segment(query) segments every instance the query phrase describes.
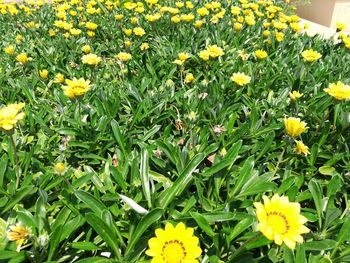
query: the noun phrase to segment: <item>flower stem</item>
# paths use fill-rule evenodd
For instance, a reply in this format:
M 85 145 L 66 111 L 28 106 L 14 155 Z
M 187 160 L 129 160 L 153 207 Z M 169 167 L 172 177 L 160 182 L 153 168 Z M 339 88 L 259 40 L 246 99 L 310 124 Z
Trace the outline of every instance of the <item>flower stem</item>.
M 18 189 L 20 180 L 19 162 L 19 160 L 17 152 L 16 144 L 14 139 L 14 135 L 12 135 L 10 137 L 11 139 L 11 143 L 13 148 L 15 160 L 16 166 L 16 189 Z
M 231 261 L 230 259 L 229 263 L 233 263 L 235 258 L 243 251 L 248 244 L 254 241 L 261 236 L 261 232 L 259 232 L 254 236 L 252 237 L 247 240 L 236 250 L 231 258 Z

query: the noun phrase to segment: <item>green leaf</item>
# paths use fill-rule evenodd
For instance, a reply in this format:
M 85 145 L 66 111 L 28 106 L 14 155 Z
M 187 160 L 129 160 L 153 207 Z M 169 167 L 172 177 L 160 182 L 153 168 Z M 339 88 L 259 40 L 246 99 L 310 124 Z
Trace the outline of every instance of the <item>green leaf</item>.
M 129 257 L 128 256 L 133 250 L 136 244 L 139 240 L 143 234 L 151 225 L 159 220 L 163 214 L 163 210 L 159 208 L 155 208 L 157 209 L 154 209 L 144 216 L 138 224 L 135 230 L 132 234 L 133 235 L 129 238 L 129 242 L 126 249 L 125 253 L 125 257 Z
M 112 130 L 114 137 L 116 140 L 124 156 L 126 156 L 126 151 L 124 141 L 124 139 L 120 130 L 119 124 L 114 120 L 112 120 L 111 123 Z
M 206 218 L 199 213 L 195 212 L 190 212 L 190 213 L 192 217 L 196 222 L 198 225 L 208 236 L 213 237 L 216 235 L 215 233 L 210 226 L 209 222 L 206 219 Z
M 159 202 L 162 208 L 165 209 L 173 200 L 176 196 L 180 195 L 187 186 L 188 184 L 192 179 L 192 175 L 194 171 L 197 167 L 204 159 L 206 155 L 203 153 L 199 153 L 192 159 L 181 174 L 176 180 L 173 185 L 162 193 L 159 197 Z
M 237 223 L 231 231 L 230 235 L 228 237 L 228 242 L 230 242 L 244 231 L 248 229 L 254 222 L 256 220 L 252 217 L 247 217 Z
M 20 189 L 19 190 L 9 201 L 6 206 L 2 209 L 1 214 L 3 214 L 6 212 L 21 201 L 23 199 L 36 192 L 37 190 L 37 188 L 31 185 Z
M 338 243 L 340 244 L 344 242 L 345 241 L 350 241 L 350 217 L 348 216 L 342 226 L 339 232 L 339 234 L 337 238 Z
M 143 149 L 141 154 L 140 167 L 140 173 L 142 188 L 144 195 L 145 196 L 148 203 L 148 207 L 151 208 L 152 206 L 150 188 L 149 174 L 149 170 L 148 161 L 149 163 L 148 153 L 147 149 Z
M 298 244 L 296 248 L 296 253 L 295 262 L 298 263 L 307 263 L 306 252 L 305 254 L 304 244 Z
M 322 188 L 320 184 L 316 179 L 311 179 L 308 185 L 308 187 L 312 195 L 315 205 L 318 217 L 318 220 L 319 226 L 321 229 L 322 225 Z
M 99 215 L 102 215 L 103 210 L 107 210 L 107 208 L 100 200 L 96 198 L 92 195 L 86 192 L 79 190 L 78 189 L 75 193 L 76 197 L 80 200 L 85 203 L 88 208 L 89 208 L 95 213 Z
M 304 243 L 304 247 L 306 251 L 316 251 L 329 250 L 335 247 L 335 246 L 337 242 L 333 240 L 327 239 L 319 241 L 312 241 Z
M 334 172 L 336 172 L 335 168 L 330 166 L 323 166 L 318 169 L 321 174 L 324 175 L 333 175 Z
M 113 235 L 114 231 L 99 217 L 96 215 L 92 213 L 88 213 L 84 216 L 89 224 L 96 232 L 106 243 L 109 247 L 114 253 L 116 255 L 120 254 L 119 253 L 119 247 L 117 242 L 117 238 Z
M 72 248 L 80 250 L 93 251 L 100 250 L 100 248 L 93 243 L 91 242 L 86 241 L 82 242 L 73 242 L 71 245 Z
M 244 184 L 249 180 L 253 171 L 254 163 L 254 156 L 251 156 L 247 158 L 247 159 L 244 163 L 242 168 L 240 169 L 235 185 L 230 194 L 231 197 L 235 196 L 241 189 Z

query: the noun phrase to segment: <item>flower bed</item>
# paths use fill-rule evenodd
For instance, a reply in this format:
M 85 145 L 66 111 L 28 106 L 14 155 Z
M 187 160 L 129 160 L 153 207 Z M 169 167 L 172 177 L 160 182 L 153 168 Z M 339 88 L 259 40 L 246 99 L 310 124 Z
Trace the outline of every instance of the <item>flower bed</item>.
M 0 164 L 0 262 L 141 262 L 164 263 L 221 262 L 348 262 L 350 257 L 349 243 L 350 229 L 349 177 L 350 75 L 349 61 L 350 37 L 339 31 L 337 43 L 301 33 L 303 26 L 291 7 L 280 1 L 190 1 L 182 2 L 150 0 L 135 2 L 126 1 L 60 0 L 48 4 L 41 1 L 28 1 L 24 3 L 0 4 L 0 30 L 2 34 L 0 60 L 1 99 L 0 118 L 1 137 Z

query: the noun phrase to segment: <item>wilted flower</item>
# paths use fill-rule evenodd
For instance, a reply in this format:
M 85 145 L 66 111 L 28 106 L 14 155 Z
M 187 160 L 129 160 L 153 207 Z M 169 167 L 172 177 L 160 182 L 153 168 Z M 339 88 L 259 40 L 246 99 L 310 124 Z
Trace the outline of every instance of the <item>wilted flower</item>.
M 12 241 L 16 241 L 17 247 L 17 252 L 19 252 L 23 243 L 27 240 L 29 239 L 31 233 L 31 229 L 26 227 L 19 224 L 18 224 L 14 226 L 10 226 L 10 230 L 7 232 L 7 236 L 8 240 Z
M 298 154 L 304 154 L 306 157 L 309 153 L 310 155 L 309 148 L 301 141 L 295 140 L 296 145 L 294 149 L 294 151 Z

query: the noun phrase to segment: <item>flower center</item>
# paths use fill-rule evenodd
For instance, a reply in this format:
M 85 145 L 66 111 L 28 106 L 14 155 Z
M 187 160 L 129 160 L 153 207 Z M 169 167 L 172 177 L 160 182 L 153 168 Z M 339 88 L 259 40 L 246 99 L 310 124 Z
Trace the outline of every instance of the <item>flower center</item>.
M 271 226 L 276 233 L 283 234 L 287 233 L 289 231 L 290 227 L 289 223 L 286 217 L 286 216 L 279 212 L 274 211 L 267 213 L 267 215 L 268 225 Z
M 180 241 L 176 240 L 172 240 L 164 243 L 162 250 L 162 254 L 163 260 L 167 263 L 181 263 L 182 261 L 186 256 L 186 252 L 184 244 Z

